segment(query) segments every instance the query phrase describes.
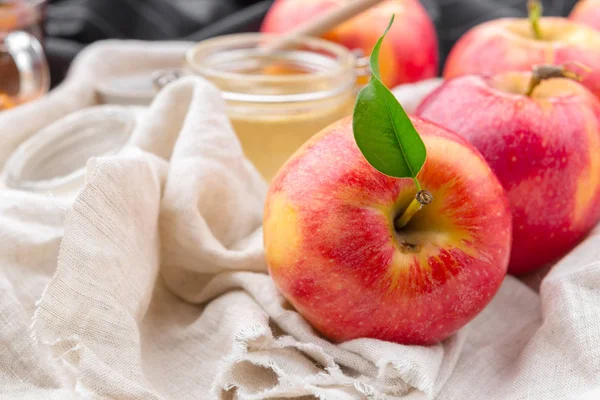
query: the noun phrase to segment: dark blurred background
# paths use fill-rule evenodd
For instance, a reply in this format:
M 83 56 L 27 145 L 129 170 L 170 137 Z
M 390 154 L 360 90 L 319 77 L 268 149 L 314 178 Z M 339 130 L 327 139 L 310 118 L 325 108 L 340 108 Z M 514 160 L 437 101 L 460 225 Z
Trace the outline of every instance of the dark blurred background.
M 49 58 L 53 87 L 63 79 L 71 61 L 80 50 L 88 44 L 98 40 L 113 38 L 117 39 L 172 40 L 180 39 L 196 41 L 223 34 L 258 30 L 263 17 L 273 0 L 50 0 L 47 10 L 46 31 L 47 35 L 46 50 Z M 487 20 L 504 17 L 526 16 L 526 0 L 420 0 L 433 18 L 438 33 L 442 63 L 454 42 L 470 27 Z M 544 0 L 544 15 L 567 15 L 577 0 Z

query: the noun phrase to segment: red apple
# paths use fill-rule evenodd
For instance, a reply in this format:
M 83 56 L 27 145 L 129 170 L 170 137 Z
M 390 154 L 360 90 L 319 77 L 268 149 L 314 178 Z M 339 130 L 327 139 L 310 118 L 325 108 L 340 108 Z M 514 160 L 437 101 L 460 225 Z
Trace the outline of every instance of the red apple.
M 415 185 L 411 179 L 397 179 L 384 175 L 373 168 L 359 150 L 353 137 L 352 119 L 346 118 L 326 128 L 301 147 L 284 166 L 274 180 L 268 194 L 264 217 L 264 237 L 266 257 L 270 273 L 281 292 L 318 331 L 333 341 L 344 341 L 361 337 L 369 337 L 406 344 L 431 344 L 447 338 L 472 319 L 493 297 L 505 276 L 511 241 L 511 220 L 508 205 L 502 187 L 483 158 L 466 140 L 437 126 L 416 118 L 411 118 L 427 149 L 427 161 L 418 176 L 421 186 L 433 194 L 434 201 L 416 213 L 405 227 L 397 231 L 394 223 L 415 196 Z
M 571 12 L 568 18 L 572 21 L 587 25 L 597 30 L 600 30 L 600 0 L 580 0 L 575 6 Z
M 403 83 L 413 82 L 437 76 L 438 66 L 438 52 L 436 32 L 433 23 L 418 0 L 388 0 L 362 13 L 325 34 L 324 38 L 341 44 L 352 50 L 359 49 L 366 55 L 370 54 L 371 50 L 379 38 L 391 15 L 395 14 L 396 22 L 387 36 L 386 42 L 382 45 L 380 53 L 380 65 L 383 82 L 390 87 Z M 327 10 L 343 3 L 343 0 L 276 0 L 263 21 L 261 31 L 268 33 L 283 33 Z
M 512 71 L 531 71 L 533 66 L 541 64 L 565 64 L 571 62 L 577 62 L 585 65 L 592 70 L 584 76 L 582 83 L 596 95 L 600 95 L 600 33 L 586 26 L 559 17 L 544 17 L 539 20 L 542 39 L 535 39 L 529 19 L 499 19 L 486 22 L 473 28 L 460 38 L 449 54 L 443 74 L 446 79 L 467 74 L 491 75 Z
M 544 81 L 529 96 L 525 95 L 532 73 L 512 72 L 489 77 L 473 76 L 458 77 L 448 81 L 424 99 L 416 111 L 418 115 L 456 132 L 468 139 L 485 157 L 507 192 L 513 216 L 513 244 L 508 273 L 521 274 L 535 270 L 559 258 L 575 246 L 598 221 L 600 216 L 600 101 L 580 84 L 561 77 Z

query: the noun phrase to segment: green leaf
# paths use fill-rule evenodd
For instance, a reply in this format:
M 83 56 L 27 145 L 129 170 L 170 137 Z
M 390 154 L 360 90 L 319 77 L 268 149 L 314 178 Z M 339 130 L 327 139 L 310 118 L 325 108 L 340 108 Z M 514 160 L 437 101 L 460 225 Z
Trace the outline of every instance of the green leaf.
M 359 148 L 369 163 L 376 169 L 386 175 L 399 178 L 413 178 L 419 191 L 420 187 L 416 177 L 423 166 L 426 158 L 426 148 L 410 119 L 390 90 L 381 81 L 378 59 L 381 43 L 393 23 L 394 17 L 393 15 L 384 33 L 373 48 L 370 61 L 372 76 L 370 82 L 359 92 L 353 114 L 353 127 L 354 137 Z

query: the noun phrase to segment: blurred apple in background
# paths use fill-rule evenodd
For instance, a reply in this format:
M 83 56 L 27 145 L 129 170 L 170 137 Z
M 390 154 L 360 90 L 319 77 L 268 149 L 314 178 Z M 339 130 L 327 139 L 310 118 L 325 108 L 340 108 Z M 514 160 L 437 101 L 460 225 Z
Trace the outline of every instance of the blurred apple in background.
M 382 79 L 386 86 L 393 87 L 402 83 L 407 83 L 435 77 L 438 71 L 439 54 L 435 29 L 429 16 L 418 0 L 387 0 L 346 22 L 324 35 L 324 38 L 341 44 L 352 50 L 359 49 L 368 56 L 392 14 L 395 14 L 396 22 L 381 49 L 380 60 Z M 268 33 L 283 33 L 333 7 L 343 4 L 344 0 L 276 0 L 264 20 L 260 31 Z
M 408 344 L 431 344 L 447 338 L 472 319 L 493 297 L 505 276 L 511 244 L 511 217 L 503 189 L 483 157 L 466 140 L 438 126 L 416 118 L 411 119 L 427 148 L 427 157 L 418 179 L 433 196 L 433 202 L 416 213 L 404 227 L 396 229 L 395 222 L 415 197 L 415 185 L 411 179 L 396 179 L 380 173 L 369 164 L 357 146 L 353 135 L 351 118 L 346 118 L 334 124 L 315 136 L 293 155 L 273 181 L 267 197 L 264 218 L 265 251 L 270 273 L 281 292 L 310 323 L 327 338 L 338 341 L 367 337 Z
M 584 24 L 593 28 L 600 31 L 600 0 L 580 0 L 575 6 L 571 12 L 568 18 L 573 21 Z
M 596 95 L 600 96 L 600 33 L 587 26 L 560 17 L 542 17 L 539 21 L 540 38 L 536 38 L 530 19 L 507 18 L 488 21 L 473 28 L 460 38 L 451 51 L 447 59 L 443 73 L 445 79 L 462 75 L 471 74 L 491 75 L 511 71 L 530 71 L 533 66 L 543 64 L 564 64 L 570 62 L 577 62 L 590 68 L 590 72 L 585 75 L 582 83 Z
M 456 132 L 468 139 L 485 157 L 507 192 L 513 216 L 513 242 L 509 273 L 522 274 L 532 271 L 564 255 L 582 239 L 600 219 L 600 102 L 591 92 L 577 82 L 562 78 L 555 78 L 541 82 L 530 95 L 526 95 L 531 79 L 531 73 L 512 72 L 489 77 L 465 76 L 449 80 L 427 97 L 417 109 L 418 115 Z

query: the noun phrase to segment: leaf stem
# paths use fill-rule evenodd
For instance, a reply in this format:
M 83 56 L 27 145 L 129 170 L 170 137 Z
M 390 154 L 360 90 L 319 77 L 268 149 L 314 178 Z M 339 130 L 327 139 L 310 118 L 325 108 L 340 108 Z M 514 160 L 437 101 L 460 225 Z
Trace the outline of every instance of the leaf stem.
M 422 189 L 420 183 L 417 178 L 416 176 L 412 178 L 414 179 L 413 180 L 417 189 L 417 192 L 420 192 Z
M 394 222 L 394 226 L 397 232 L 398 231 L 405 227 L 413 216 L 424 206 L 430 204 L 433 200 L 432 194 L 428 191 L 419 189 L 415 197 L 411 202 L 407 208 Z
M 543 6 L 539 0 L 528 0 L 528 18 L 531 24 L 531 27 L 534 34 L 535 39 L 540 40 L 542 39 L 541 29 L 540 28 L 539 21 L 542 15 L 543 11 Z

